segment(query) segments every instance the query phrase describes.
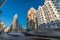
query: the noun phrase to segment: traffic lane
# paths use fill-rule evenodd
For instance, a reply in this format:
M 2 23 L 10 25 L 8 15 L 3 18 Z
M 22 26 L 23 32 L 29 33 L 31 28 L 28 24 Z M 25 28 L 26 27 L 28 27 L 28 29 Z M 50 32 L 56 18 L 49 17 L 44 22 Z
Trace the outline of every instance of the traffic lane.
M 59 38 L 50 38 L 42 37 L 30 36 L 26 36 L 29 38 L 33 40 L 60 40 Z
M 0 36 L 0 40 L 33 40 L 31 39 L 30 38 L 23 35 L 20 36 L 20 35 L 15 36 L 17 35 L 11 35 L 5 34 L 1 34 Z
M 17 35 L 11 35 L 5 34 L 1 34 L 0 37 L 1 40 L 51 40 L 49 39 L 53 40 L 57 40 L 59 39 L 48 38 L 40 37 L 34 36 L 32 36 L 20 35 L 15 36 Z
M 3 35 L 0 35 L 1 38 L 0 39 L 3 40 L 43 40 L 41 38 L 30 36 L 14 36 L 6 34 L 1 34 Z M 45 40 L 45 39 L 44 38 L 44 40 Z
M 60 39 L 48 38 L 40 37 L 28 36 L 11 36 L 7 38 L 5 37 L 4 37 L 0 40 L 60 40 Z
M 40 37 L 34 36 L 26 36 L 26 37 L 31 39 L 34 40 L 49 40 L 49 38 Z

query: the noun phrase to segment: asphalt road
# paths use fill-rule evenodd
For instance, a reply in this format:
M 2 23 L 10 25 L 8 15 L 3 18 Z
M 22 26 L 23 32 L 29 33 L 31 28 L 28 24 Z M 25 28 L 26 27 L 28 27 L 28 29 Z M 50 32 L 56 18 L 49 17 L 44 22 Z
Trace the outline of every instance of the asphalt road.
M 17 36 L 17 34 L 13 35 L 14 34 L 10 34 L 2 33 L 4 34 L 0 34 L 0 40 L 60 40 L 60 39 L 54 38 L 48 38 L 42 37 L 30 36 L 22 35 L 20 32 L 21 35 L 18 34 Z

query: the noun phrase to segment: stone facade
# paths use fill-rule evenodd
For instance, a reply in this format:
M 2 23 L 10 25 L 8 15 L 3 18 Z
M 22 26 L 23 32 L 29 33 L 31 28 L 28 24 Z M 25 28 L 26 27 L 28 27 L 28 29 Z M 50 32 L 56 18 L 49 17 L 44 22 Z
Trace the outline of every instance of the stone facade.
M 28 12 L 27 23 L 27 28 L 28 28 L 32 30 L 37 30 L 38 26 L 37 28 L 37 21 L 36 10 L 32 7 Z
M 60 0 L 45 0 L 45 2 L 43 6 L 39 6 L 38 11 L 37 9 L 37 13 L 38 25 L 40 28 L 56 28 L 60 27 L 59 23 L 60 25 L 60 3 L 59 5 L 60 1 Z

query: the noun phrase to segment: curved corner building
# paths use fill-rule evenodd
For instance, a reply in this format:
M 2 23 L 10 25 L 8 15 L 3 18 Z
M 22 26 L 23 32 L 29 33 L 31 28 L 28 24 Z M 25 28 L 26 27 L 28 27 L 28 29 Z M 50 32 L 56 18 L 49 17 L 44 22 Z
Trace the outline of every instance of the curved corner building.
M 44 28 L 59 28 L 60 27 L 59 23 L 60 25 L 60 0 L 45 0 L 44 5 L 43 6 L 39 6 L 38 11 L 37 9 L 37 13 L 38 25 L 41 29 L 41 27 Z

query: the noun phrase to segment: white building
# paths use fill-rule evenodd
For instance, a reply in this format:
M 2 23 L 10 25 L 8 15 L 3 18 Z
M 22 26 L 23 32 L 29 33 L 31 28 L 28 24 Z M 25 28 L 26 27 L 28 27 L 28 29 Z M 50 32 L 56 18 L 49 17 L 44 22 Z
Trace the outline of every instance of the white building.
M 18 14 L 15 14 L 14 19 L 13 17 L 13 21 L 10 28 L 9 27 L 9 32 L 22 32 L 22 26 L 18 21 Z
M 37 11 L 37 16 L 38 22 L 38 26 L 44 28 L 56 28 L 60 27 L 59 23 L 60 21 L 60 0 L 45 0 L 45 2 L 43 6 L 39 6 L 39 7 Z M 42 27 L 41 25 L 42 23 Z M 58 21 L 57 22 L 57 20 L 58 20 Z

